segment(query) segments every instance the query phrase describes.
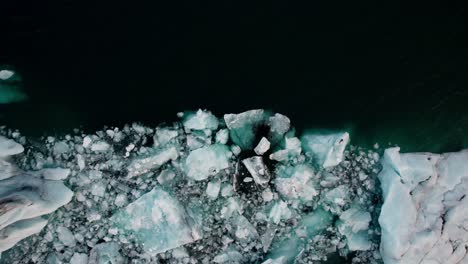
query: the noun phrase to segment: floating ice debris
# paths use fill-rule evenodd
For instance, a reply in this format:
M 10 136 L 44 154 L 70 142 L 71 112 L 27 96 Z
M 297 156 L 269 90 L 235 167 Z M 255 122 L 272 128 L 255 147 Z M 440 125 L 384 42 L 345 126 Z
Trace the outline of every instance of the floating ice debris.
M 209 112 L 207 111 L 199 110 L 195 113 L 188 113 L 184 114 L 184 118 L 183 123 L 185 129 L 189 131 L 192 130 L 206 130 L 204 129 L 212 130 L 216 130 L 218 127 L 219 123 L 217 118 Z
M 273 116 L 269 117 L 269 122 L 270 130 L 268 136 L 268 137 L 274 145 L 275 144 L 282 140 L 284 135 L 289 131 L 290 127 L 290 121 L 288 117 L 278 113 L 277 113 Z
M 259 143 L 255 148 L 254 150 L 257 155 L 262 155 L 269 150 L 270 146 L 270 142 L 264 137 L 262 137 Z
M 91 251 L 89 257 L 88 264 L 122 264 L 126 263 L 125 258 L 120 254 L 119 250 L 119 246 L 117 243 L 113 242 L 108 242 L 110 243 L 104 243 L 96 245 Z
M 217 179 L 210 181 L 207 186 L 206 192 L 207 194 L 210 198 L 215 199 L 217 198 L 220 191 L 221 185 L 221 181 Z
M 15 73 L 13 71 L 7 70 L 0 70 L 0 80 L 7 80 L 12 77 Z
M 288 199 L 299 199 L 307 201 L 311 201 L 319 192 L 316 186 L 317 184 L 314 180 L 314 174 L 313 170 L 310 166 L 303 164 L 299 165 L 293 166 L 280 166 L 276 173 L 277 177 L 275 180 L 275 186 L 278 192 L 284 197 Z
M 340 233 L 346 236 L 348 249 L 351 251 L 362 250 L 369 250 L 371 247 L 371 241 L 369 240 L 368 231 L 369 222 L 371 221 L 371 215 L 367 212 L 356 206 L 354 206 L 349 209 L 343 212 L 340 216 L 340 220 L 338 223 L 338 228 Z
M 298 158 L 301 153 L 302 149 L 301 148 L 301 143 L 299 139 L 295 137 L 291 137 L 291 138 L 286 137 L 285 140 L 285 148 L 279 150 L 275 152 L 270 155 L 270 159 L 282 162 L 287 162 L 291 160 L 292 159 Z
M 143 154 L 140 156 L 138 156 L 134 159 L 132 161 L 128 167 L 128 177 L 134 177 L 148 172 L 154 169 L 157 169 L 168 161 L 177 159 L 179 155 L 177 150 L 175 146 L 170 146 L 160 149 L 152 149 L 148 151 L 148 153 Z
M 468 223 L 468 204 L 466 196 L 468 192 L 468 151 L 464 151 L 440 155 L 427 153 L 418 153 L 400 154 L 398 148 L 386 149 L 382 162 L 383 168 L 379 176 L 381 183 L 384 200 L 379 220 L 382 230 L 381 251 L 384 263 L 464 263 L 468 259 L 465 248 L 468 242 L 468 231 L 466 223 Z
M 139 244 L 140 242 L 146 253 L 153 255 L 193 242 L 201 238 L 201 232 L 199 224 L 188 212 L 184 206 L 167 192 L 157 187 L 150 192 L 144 195 L 113 216 L 111 220 L 118 229 L 123 233 L 130 232 L 134 234 Z
M 40 141 L 31 142 L 16 131 L 0 128 L 0 156 L 0 239 L 1 263 L 15 264 L 46 263 L 100 264 L 149 263 L 321 263 L 331 254 L 342 256 L 354 263 L 462 263 L 466 261 L 468 169 L 468 152 L 442 154 L 399 154 L 397 149 L 388 149 L 382 159 L 380 149 L 348 146 L 348 133 L 310 134 L 296 137 L 287 117 L 257 109 L 243 113 L 226 115 L 222 121 L 207 111 L 180 114 L 183 121 L 154 128 L 135 123 L 121 128 L 109 128 L 87 135 L 77 129 L 70 135 L 44 138 Z M 43 215 L 53 212 L 46 221 Z
M 185 170 L 187 177 L 198 181 L 206 179 L 211 176 L 216 174 L 220 171 L 229 167 L 229 159 L 230 153 L 228 149 L 225 145 L 217 144 L 212 145 L 208 146 L 202 148 L 191 151 L 190 153 L 185 161 Z
M 260 156 L 255 156 L 242 160 L 242 161 L 245 166 L 249 172 L 252 176 L 255 182 L 260 186 L 266 187 L 266 186 L 270 180 L 271 176 L 269 170 L 263 161 L 263 158 Z
M 301 139 L 303 147 L 306 153 L 315 159 L 318 164 L 326 168 L 335 166 L 339 164 L 343 159 L 343 153 L 349 141 L 349 134 L 345 132 L 343 133 L 336 133 L 324 134 L 320 133 L 314 134 L 315 133 L 307 134 L 303 135 Z
M 163 146 L 168 143 L 173 139 L 177 137 L 178 135 L 178 131 L 174 129 L 165 127 L 161 128 L 156 128 L 155 134 L 153 138 L 154 138 L 154 143 L 155 147 Z

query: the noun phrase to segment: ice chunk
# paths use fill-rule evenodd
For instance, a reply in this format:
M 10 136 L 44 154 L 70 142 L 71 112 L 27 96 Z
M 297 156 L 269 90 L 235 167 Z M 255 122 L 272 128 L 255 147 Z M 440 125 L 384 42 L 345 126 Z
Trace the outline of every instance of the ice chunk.
M 343 153 L 349 141 L 349 134 L 345 132 L 341 133 L 308 133 L 303 135 L 301 139 L 303 148 L 308 156 L 310 156 L 321 166 L 325 168 L 332 167 L 338 165 L 343 159 Z
M 270 142 L 264 137 L 262 137 L 260 141 L 257 146 L 256 146 L 254 150 L 257 155 L 262 155 L 269 150 L 270 146 Z
M 263 161 L 263 158 L 260 156 L 256 156 L 241 160 L 249 172 L 252 176 L 255 182 L 259 185 L 263 187 L 266 187 L 271 177 L 269 170 Z
M 9 156 L 15 155 L 23 152 L 24 150 L 23 146 L 22 145 L 17 143 L 13 140 L 0 136 L 0 158 L 3 158 Z
M 362 250 L 369 250 L 371 246 L 371 243 L 369 239 L 367 230 L 371 219 L 371 215 L 367 212 L 355 205 L 349 209 L 343 212 L 340 216 L 340 220 L 337 225 L 340 233 L 346 236 L 348 249 L 351 251 Z
M 212 145 L 208 146 L 202 148 L 191 151 L 184 163 L 184 169 L 186 173 L 187 177 L 197 181 L 204 180 L 211 176 L 216 174 L 220 171 L 229 167 L 229 159 L 230 153 L 228 149 L 225 145 L 217 144 Z
M 104 243 L 98 244 L 91 250 L 88 262 L 88 264 L 122 264 L 126 263 L 124 258 L 122 256 L 119 251 L 120 249 L 118 244 L 114 242 L 110 242 L 108 243 Z
M 275 224 L 280 224 L 278 223 L 282 220 L 286 220 L 290 218 L 291 218 L 292 214 L 287 205 L 284 201 L 275 202 L 269 213 L 269 220 Z
M 222 263 L 239 264 L 244 263 L 243 259 L 244 259 L 243 255 L 237 251 L 233 249 L 228 249 L 226 250 L 214 257 L 213 262 L 216 263 Z
M 254 240 L 258 238 L 258 234 L 255 228 L 243 215 L 237 214 L 231 219 L 235 229 L 235 238 L 241 242 L 248 242 Z
M 290 137 L 292 138 L 285 138 L 285 149 L 281 149 L 275 152 L 270 155 L 270 159 L 282 162 L 282 161 L 286 161 L 286 162 L 292 159 L 296 158 L 300 155 L 302 150 L 301 147 L 301 143 L 299 139 L 295 137 Z
M 284 197 L 288 199 L 300 199 L 306 201 L 311 201 L 319 192 L 315 185 L 314 179 L 315 175 L 312 168 L 303 164 L 293 166 L 284 166 L 279 168 L 276 172 L 277 177 L 275 180 L 275 186 L 278 192 Z
M 167 192 L 157 187 L 134 202 L 130 204 L 123 210 L 112 216 L 111 220 L 117 228 L 123 232 L 132 232 L 148 254 L 153 255 L 193 242 L 201 238 L 201 234 L 200 223 L 197 222 L 198 217 L 194 216 L 195 212 L 189 211 L 177 200 Z
M 5 70 L 0 70 L 0 80 L 6 80 L 12 77 L 15 73 L 16 72 L 9 70 L 7 70 L 3 69 Z
M 76 242 L 73 233 L 67 228 L 63 226 L 58 226 L 56 232 L 57 230 L 58 237 L 61 242 L 66 246 L 70 247 L 74 247 L 76 244 Z
M 178 131 L 170 128 L 161 128 L 157 127 L 156 130 L 154 137 L 154 143 L 155 147 L 158 147 L 163 146 L 168 143 L 173 139 L 177 137 L 178 135 Z
M 77 253 L 75 252 L 70 260 L 70 264 L 88 264 L 88 255 L 83 253 Z
M 230 136 L 233 142 L 237 145 L 244 150 L 248 150 L 253 148 L 255 143 L 255 135 L 257 130 L 265 121 L 267 116 L 263 109 L 259 109 L 257 110 L 251 110 L 238 114 L 228 114 L 224 115 L 224 119 L 226 123 L 226 125 L 230 132 Z
M 171 160 L 176 160 L 179 155 L 176 147 L 171 145 L 161 149 L 152 149 L 147 153 L 141 156 L 139 156 L 133 159 L 128 167 L 128 177 L 134 177 L 142 174 L 147 173 L 152 170 L 158 168 L 167 162 Z
M 107 142 L 101 141 L 100 141 L 93 143 L 91 146 L 91 150 L 95 152 L 102 152 L 107 151 L 110 147 L 110 146 Z
M 294 259 L 304 248 L 306 246 L 307 240 L 302 239 L 302 235 L 308 238 L 312 238 L 321 232 L 329 226 L 330 226 L 333 220 L 333 215 L 321 208 L 317 208 L 316 210 L 304 216 L 292 234 L 288 235 L 289 238 L 281 241 L 273 245 L 272 248 L 268 254 L 265 263 L 279 263 L 283 264 L 290 263 L 294 263 Z
M 284 115 L 277 113 L 273 116 L 269 117 L 269 122 L 270 130 L 268 136 L 272 143 L 276 144 L 278 142 L 282 139 L 285 134 L 289 131 L 290 127 L 290 121 L 288 117 Z
M 213 199 L 215 199 L 217 198 L 220 191 L 221 186 L 221 182 L 219 179 L 215 179 L 215 180 L 210 181 L 207 186 L 206 192 L 209 197 Z
M 186 130 L 203 130 L 207 129 L 212 130 L 216 130 L 218 127 L 219 123 L 217 118 L 212 114 L 208 111 L 204 111 L 200 109 L 195 113 L 188 113 L 184 119 L 183 124 Z
M 42 229 L 47 223 L 47 220 L 40 217 L 28 219 L 18 221 L 0 230 L 0 253 L 7 250 L 23 239 L 34 234 L 39 233 Z
M 166 184 L 170 182 L 174 179 L 176 175 L 174 171 L 171 169 L 166 169 L 162 171 L 161 171 L 160 175 L 157 178 L 158 183 L 164 185 L 162 184 Z
M 215 138 L 216 142 L 222 144 L 226 144 L 228 142 L 229 138 L 229 130 L 227 129 L 220 129 L 216 134 Z

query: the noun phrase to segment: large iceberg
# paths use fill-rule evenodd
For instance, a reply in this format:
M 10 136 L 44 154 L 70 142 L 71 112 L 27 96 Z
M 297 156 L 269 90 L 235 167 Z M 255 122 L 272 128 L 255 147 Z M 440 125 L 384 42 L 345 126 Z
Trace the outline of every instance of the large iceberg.
M 464 151 L 439 155 L 428 153 L 414 153 L 400 154 L 398 148 L 386 149 L 382 163 L 383 167 L 380 177 L 384 201 L 379 219 L 382 230 L 381 251 L 384 263 L 467 263 L 468 259 L 466 252 L 468 240 L 468 204 L 466 196 L 468 192 L 468 151 Z

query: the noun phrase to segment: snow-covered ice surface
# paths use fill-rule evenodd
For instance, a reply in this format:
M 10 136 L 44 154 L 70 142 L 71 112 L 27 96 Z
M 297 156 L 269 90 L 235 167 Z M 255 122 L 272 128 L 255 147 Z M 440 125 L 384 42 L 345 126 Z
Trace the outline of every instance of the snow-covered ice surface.
M 382 230 L 381 254 L 386 263 L 468 263 L 468 256 L 466 252 L 468 244 L 468 193 L 468 151 L 464 151 L 439 155 L 428 153 L 412 153 L 400 154 L 398 148 L 386 149 L 382 162 L 383 169 L 379 176 L 382 183 L 384 202 L 379 220 Z
M 440 156 L 421 154 L 400 154 L 394 149 L 387 150 L 382 162 L 383 150 L 362 148 L 350 145 L 349 133 L 341 132 L 296 134 L 288 117 L 259 109 L 217 118 L 210 111 L 201 110 L 177 114 L 181 120 L 170 125 L 150 127 L 135 123 L 121 128 L 107 127 L 90 135 L 76 129 L 70 134 L 38 139 L 26 139 L 17 131 L 0 129 L 0 199 L 4 205 L 0 209 L 0 249 L 3 253 L 0 263 L 88 263 L 92 264 L 157 263 L 320 263 L 338 255 L 352 263 L 415 263 L 425 257 L 428 263 L 441 263 L 440 259 L 457 263 L 464 261 L 466 241 L 466 187 L 465 152 Z M 12 189 L 20 199 L 10 199 Z

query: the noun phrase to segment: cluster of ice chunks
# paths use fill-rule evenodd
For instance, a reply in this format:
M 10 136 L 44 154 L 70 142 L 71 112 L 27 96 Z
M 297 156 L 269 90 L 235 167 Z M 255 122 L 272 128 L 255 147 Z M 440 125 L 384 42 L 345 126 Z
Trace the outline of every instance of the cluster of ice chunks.
M 468 151 L 442 154 L 422 153 L 416 153 L 400 154 L 398 148 L 391 148 L 386 150 L 382 162 L 383 168 L 379 176 L 382 188 L 384 201 L 379 219 L 382 231 L 381 248 L 381 254 L 385 263 L 468 263 L 467 249 L 468 245 L 468 195 Z
M 23 239 L 41 231 L 47 223 L 47 219 L 42 217 L 43 216 L 51 213 L 71 200 L 73 193 L 60 181 L 67 177 L 70 171 L 66 169 L 54 168 L 45 169 L 38 171 L 24 171 L 18 168 L 12 161 L 12 156 L 22 153 L 24 150 L 23 146 L 13 140 L 0 136 L 0 253 L 7 250 Z
M 65 170 L 47 170 L 47 163 L 70 169 L 70 175 L 67 180 L 75 195 L 71 202 L 57 211 L 42 232 L 20 242 L 17 246 L 6 252 L 2 263 L 113 263 L 247 263 L 313 263 L 326 260 L 329 255 L 337 254 L 351 258 L 353 263 L 399 263 L 395 253 L 409 243 L 407 221 L 411 213 L 396 221 L 391 208 L 398 205 L 398 210 L 408 210 L 391 199 L 408 199 L 394 182 L 394 172 L 398 170 L 404 184 L 419 191 L 418 204 L 427 204 L 428 209 L 423 210 L 424 220 L 429 209 L 434 210 L 426 193 L 432 192 L 433 188 L 417 187 L 427 179 L 427 168 L 421 165 L 419 159 L 406 158 L 405 163 L 390 161 L 388 150 L 383 163 L 384 170 L 380 174 L 385 202 L 380 218 L 383 234 L 380 240 L 380 227 L 377 221 L 380 213 L 381 195 L 377 180 L 381 165 L 378 150 L 367 150 L 349 145 L 349 134 L 344 132 L 315 133 L 309 132 L 297 138 L 287 117 L 262 110 L 252 110 L 238 114 L 227 114 L 220 120 L 207 111 L 179 113 L 182 120 L 171 125 L 151 128 L 136 124 L 119 129 L 109 127 L 90 136 L 79 131 L 61 138 L 45 138 L 45 146 L 40 144 L 18 160 L 25 171 L 41 171 L 32 175 L 62 179 Z M 465 201 L 466 180 L 454 185 L 443 199 L 447 214 L 447 228 L 450 239 L 453 250 L 449 260 L 455 263 L 463 253 L 463 237 L 455 241 L 453 236 L 462 226 L 465 208 L 460 201 Z M 427 256 L 435 253 L 422 245 L 406 251 L 405 256 L 414 256 L 424 251 Z M 43 223 L 24 222 L 30 229 Z M 1 171 L 14 172 L 13 167 L 3 166 Z M 455 165 L 443 167 L 445 171 L 453 171 Z M 466 158 L 461 157 L 450 163 L 457 164 Z M 439 247 L 449 252 L 445 243 Z

